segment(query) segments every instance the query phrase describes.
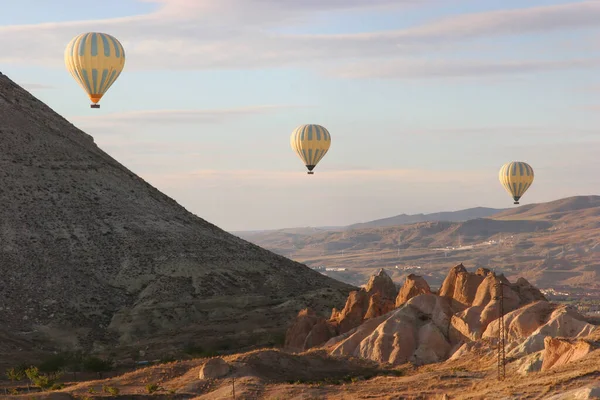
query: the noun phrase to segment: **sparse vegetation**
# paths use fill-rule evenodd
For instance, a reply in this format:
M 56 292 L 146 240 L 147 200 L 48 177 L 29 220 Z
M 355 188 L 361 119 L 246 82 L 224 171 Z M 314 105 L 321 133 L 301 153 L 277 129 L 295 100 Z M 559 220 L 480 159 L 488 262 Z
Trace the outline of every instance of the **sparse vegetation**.
M 62 376 L 62 372 L 57 372 L 50 374 L 44 374 L 40 372 L 38 367 L 31 367 L 25 370 L 26 375 L 32 384 L 42 390 L 46 390 L 51 388 L 55 385 L 56 381 Z
M 161 386 L 155 383 L 150 383 L 152 384 L 147 384 L 145 388 L 146 388 L 147 393 L 151 394 L 156 392 L 162 389 Z
M 27 368 L 25 366 L 21 365 L 16 367 L 10 368 L 6 370 L 6 377 L 12 382 L 20 381 L 25 378 L 26 375 L 25 372 Z
M 102 388 L 104 393 L 106 393 L 117 396 L 120 392 L 120 390 L 119 389 L 115 387 L 112 387 L 105 385 L 104 384 Z

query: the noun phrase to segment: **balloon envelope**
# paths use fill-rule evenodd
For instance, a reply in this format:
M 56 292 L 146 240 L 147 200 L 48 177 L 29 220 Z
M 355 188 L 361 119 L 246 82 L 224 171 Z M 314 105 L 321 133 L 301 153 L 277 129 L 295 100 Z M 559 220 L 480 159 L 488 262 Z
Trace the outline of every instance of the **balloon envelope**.
M 120 42 L 112 36 L 104 33 L 88 32 L 79 35 L 73 38 L 66 47 L 64 57 L 66 66 L 73 77 L 86 92 L 93 104 L 92 108 L 98 108 L 97 103 L 118 78 L 124 67 L 125 61 L 125 52 Z
M 293 131 L 291 135 L 290 141 L 292 149 L 296 152 L 307 168 L 309 174 L 313 174 L 313 169 L 325 155 L 330 148 L 331 140 L 331 136 L 327 129 L 322 126 L 314 124 L 301 125 Z
M 508 193 L 512 196 L 515 202 L 514 204 L 519 204 L 519 200 L 529 188 L 532 184 L 534 179 L 534 172 L 532 167 L 528 163 L 515 161 L 503 165 L 499 172 L 499 180 Z

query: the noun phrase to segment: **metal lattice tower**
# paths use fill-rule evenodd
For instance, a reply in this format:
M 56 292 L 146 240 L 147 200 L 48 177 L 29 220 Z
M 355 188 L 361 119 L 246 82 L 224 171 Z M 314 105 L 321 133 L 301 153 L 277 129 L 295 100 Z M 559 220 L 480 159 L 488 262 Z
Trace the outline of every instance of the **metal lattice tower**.
M 498 300 L 498 320 L 499 324 L 498 335 L 497 360 L 498 376 L 498 380 L 501 381 L 505 379 L 505 366 L 506 362 L 505 353 L 505 349 L 506 333 L 504 321 L 504 307 L 503 302 L 504 298 L 503 293 L 503 283 L 499 281 L 495 284 L 496 291 L 496 295 L 493 300 Z

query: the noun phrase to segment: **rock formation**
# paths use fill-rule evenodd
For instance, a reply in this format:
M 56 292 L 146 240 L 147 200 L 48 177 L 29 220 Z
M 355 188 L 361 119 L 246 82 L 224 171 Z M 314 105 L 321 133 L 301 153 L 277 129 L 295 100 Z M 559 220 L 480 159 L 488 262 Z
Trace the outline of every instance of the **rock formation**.
M 400 291 L 396 299 L 395 304 L 396 307 L 400 307 L 402 305 L 412 298 L 417 296 L 421 294 L 427 294 L 432 293 L 429 286 L 425 279 L 420 276 L 413 274 L 411 274 L 406 277 L 405 282 Z
M 212 358 L 207 361 L 200 369 L 199 374 L 199 379 L 215 379 L 223 377 L 229 374 L 231 369 L 229 364 L 221 358 Z
M 585 337 L 595 331 L 596 327 L 586 321 L 584 317 L 571 307 L 549 303 L 544 301 L 540 301 L 506 314 L 504 319 L 507 332 L 507 339 L 512 343 L 507 348 L 509 357 L 516 358 L 544 350 L 544 341 L 547 336 L 554 337 L 580 338 Z M 498 321 L 493 321 L 483 334 L 483 338 L 496 338 L 498 333 Z
M 303 307 L 309 306 L 321 312 L 343 301 L 352 287 L 329 278 L 300 264 L 260 248 L 228 233 L 194 215 L 137 176 L 97 147 L 92 137 L 81 131 L 0 73 L 0 158 L 2 182 L 0 193 L 2 207 L 0 211 L 0 313 L 1 329 L 17 343 L 24 339 L 50 349 L 107 348 L 114 349 L 114 345 L 182 348 L 187 342 L 209 348 L 212 342 L 226 339 L 231 347 L 264 342 L 282 330 L 286 321 Z
M 352 330 L 340 339 L 336 338 L 328 342 L 325 346 L 331 348 L 332 355 L 350 355 L 370 359 L 374 361 L 398 364 L 410 361 L 417 364 L 438 362 L 446 359 L 451 349 L 447 339 L 449 322 L 452 312 L 446 299 L 432 294 L 424 294 L 411 299 L 403 306 L 389 313 Z
M 394 302 L 397 295 L 397 289 L 391 279 L 382 268 L 377 274 L 372 276 L 365 288 L 350 293 L 343 309 L 339 311 L 334 307 L 328 321 L 318 318 L 312 310 L 302 310 L 288 330 L 286 336 L 285 347 L 294 351 L 302 351 L 322 344 L 332 337 L 348 332 L 362 324 L 366 320 L 376 318 L 394 309 Z
M 559 367 L 583 358 L 599 347 L 597 344 L 583 340 L 577 340 L 562 338 L 554 338 L 549 336 L 544 339 L 544 345 L 543 362 L 541 367 L 541 371 L 546 371 L 550 369 Z
M 505 318 L 508 334 L 507 352 L 516 358 L 527 356 L 544 350 L 545 336 L 584 337 L 596 328 L 585 321 L 583 317 L 569 307 L 549 303 L 540 291 L 521 278 L 513 284 L 502 275 L 496 275 L 488 270 L 481 268 L 470 274 L 461 263 L 450 270 L 438 295 L 432 294 L 425 279 L 415 275 L 408 276 L 396 299 L 397 308 L 391 310 L 372 307 L 378 302 L 382 292 L 378 290 L 371 296 L 371 288 L 351 293 L 342 311 L 333 310 L 331 320 L 318 319 L 313 316 L 310 324 L 306 325 L 306 315 L 300 315 L 288 332 L 290 347 L 308 349 L 306 340 L 319 325 L 318 341 L 311 341 L 310 346 L 321 344 L 333 354 L 359 357 L 379 362 L 397 364 L 408 362 L 423 364 L 438 362 L 451 358 L 456 359 L 478 348 L 477 341 L 482 338 L 495 340 L 498 333 L 498 300 L 499 290 L 503 290 Z M 518 366 L 523 374 L 542 368 L 543 354 L 531 355 L 527 365 Z M 376 278 L 382 282 L 387 281 L 381 271 Z M 366 318 L 364 311 L 367 307 L 374 312 Z

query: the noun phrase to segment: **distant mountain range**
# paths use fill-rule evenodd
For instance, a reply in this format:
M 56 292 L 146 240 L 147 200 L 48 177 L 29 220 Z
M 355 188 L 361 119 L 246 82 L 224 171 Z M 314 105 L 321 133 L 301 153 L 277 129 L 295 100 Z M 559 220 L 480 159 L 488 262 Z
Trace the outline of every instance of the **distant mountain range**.
M 600 289 L 600 196 L 577 196 L 545 203 L 531 204 L 504 210 L 480 208 L 423 215 L 402 215 L 336 229 L 301 228 L 252 233 L 240 233 L 241 237 L 270 250 L 303 263 L 339 280 L 358 285 L 379 268 L 386 268 L 395 282 L 401 283 L 410 271 L 426 275 L 433 284 L 440 284 L 448 267 L 461 262 L 470 267 L 487 267 L 514 277 L 523 276 L 542 288 L 558 286 Z
M 241 237 L 257 234 L 279 233 L 282 234 L 310 234 L 323 231 L 337 231 L 375 227 L 393 226 L 431 221 L 437 221 L 460 222 L 478 218 L 485 218 L 510 209 L 498 209 L 482 207 L 476 207 L 457 211 L 440 212 L 428 214 L 401 214 L 396 216 L 344 226 L 296 227 L 298 228 L 288 228 L 265 230 L 233 231 L 232 233 Z
M 348 226 L 347 229 L 356 229 L 393 226 L 423 222 L 434 221 L 460 222 L 478 218 L 485 218 L 504 211 L 508 209 L 498 209 L 482 207 L 476 207 L 457 211 L 430 213 L 432 214 L 416 214 L 410 215 L 406 214 L 402 214 L 395 216 L 362 223 L 358 223 Z

